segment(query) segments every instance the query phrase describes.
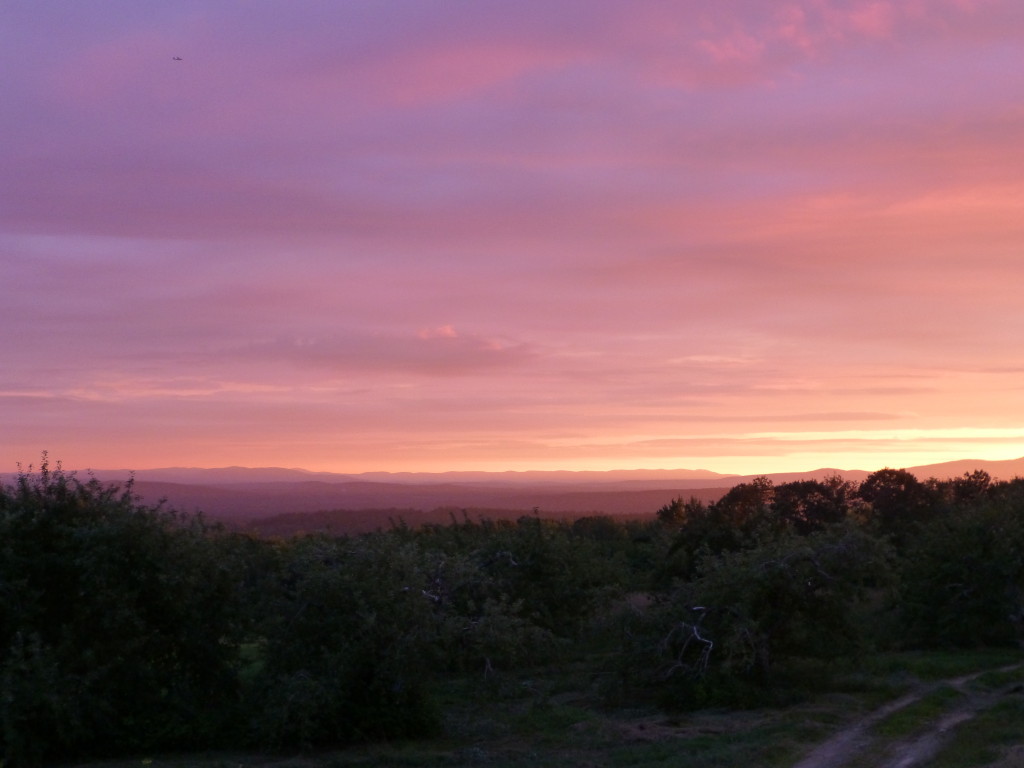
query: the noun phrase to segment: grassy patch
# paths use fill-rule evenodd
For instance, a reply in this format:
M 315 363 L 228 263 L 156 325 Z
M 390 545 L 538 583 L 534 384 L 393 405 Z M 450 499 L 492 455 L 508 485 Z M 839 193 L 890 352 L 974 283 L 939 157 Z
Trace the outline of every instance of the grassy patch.
M 869 655 L 864 658 L 863 668 L 866 673 L 872 676 L 908 676 L 925 681 L 932 681 L 961 676 L 980 670 L 991 669 L 1021 662 L 1020 651 L 1008 649 L 986 649 L 984 650 L 967 650 L 891 653 Z
M 876 724 L 872 729 L 873 734 L 887 738 L 902 738 L 925 728 L 950 708 L 966 698 L 965 694 L 947 686 L 943 686 L 927 694 L 917 701 L 891 714 Z
M 1000 765 L 998 761 L 1007 748 L 1021 744 L 1021 736 L 1024 732 L 1024 696 L 1017 694 L 1000 702 L 955 731 L 952 740 L 930 765 L 936 768 L 971 768 L 984 765 Z
M 591 710 L 576 706 L 558 704 L 550 702 L 542 702 L 530 707 L 515 719 L 515 729 L 517 733 L 546 741 L 558 741 L 569 728 L 584 725 L 596 716 Z
M 738 710 L 706 710 L 670 713 L 653 708 L 613 708 L 599 694 L 588 667 L 572 661 L 534 670 L 528 675 L 483 676 L 467 675 L 443 681 L 437 689 L 437 703 L 444 713 L 445 735 L 439 739 L 371 745 L 305 755 L 196 755 L 153 759 L 148 768 L 364 768 L 383 765 L 417 768 L 452 768 L 478 765 L 493 768 L 562 768 L 579 764 L 596 768 L 698 768 L 744 765 L 774 768 L 793 765 L 810 750 L 850 724 L 924 680 L 954 679 L 979 670 L 990 670 L 971 683 L 971 690 L 1005 691 L 1024 678 L 1023 670 L 1001 671 L 997 668 L 1019 661 L 1019 653 L 893 654 L 865 659 L 865 663 L 820 679 L 805 668 L 796 669 L 793 680 L 800 683 L 829 683 L 825 691 L 814 695 L 806 685 L 803 696 L 780 706 Z M 1020 742 L 1024 727 L 1024 695 L 1010 692 L 999 704 L 950 734 L 955 738 L 936 765 L 947 768 L 983 765 L 997 758 L 1003 748 Z M 949 685 L 942 685 L 876 724 L 872 732 L 877 741 L 854 761 L 866 767 L 892 743 L 921 732 L 961 701 L 964 694 Z M 142 768 L 140 760 L 97 764 L 91 768 Z
M 719 766 L 755 765 L 770 768 L 791 765 L 804 746 L 785 718 L 776 719 L 772 718 L 746 729 L 694 734 L 668 740 L 616 748 L 609 752 L 609 766 L 647 768 L 711 768 Z
M 996 670 L 984 673 L 977 678 L 976 683 L 981 686 L 994 690 L 1009 686 L 1014 683 L 1021 683 L 1024 679 L 1024 666 L 1015 666 L 1013 668 Z

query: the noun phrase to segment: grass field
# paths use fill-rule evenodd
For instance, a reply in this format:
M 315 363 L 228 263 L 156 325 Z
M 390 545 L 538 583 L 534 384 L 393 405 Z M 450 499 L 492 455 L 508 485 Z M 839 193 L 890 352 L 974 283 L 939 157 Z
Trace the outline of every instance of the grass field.
M 864 728 L 868 743 L 844 766 L 882 766 L 897 748 L 909 749 L 949 713 L 976 708 L 968 727 L 951 728 L 928 765 L 943 768 L 1014 765 L 1014 747 L 1024 748 L 1024 670 L 1006 668 L 1021 661 L 1021 653 L 1003 652 L 885 654 L 872 657 L 856 667 L 836 671 L 829 691 L 795 697 L 785 706 L 728 711 L 720 710 L 668 713 L 658 709 L 617 709 L 606 704 L 582 665 L 539 670 L 529 678 L 482 681 L 470 679 L 452 680 L 444 687 L 440 703 L 445 714 L 445 736 L 430 741 L 377 744 L 336 751 L 296 755 L 226 753 L 139 756 L 130 760 L 85 764 L 92 768 L 351 768 L 366 766 L 533 768 L 711 768 L 717 766 L 753 766 L 773 768 L 796 765 L 815 748 L 888 703 L 911 694 L 913 701 Z

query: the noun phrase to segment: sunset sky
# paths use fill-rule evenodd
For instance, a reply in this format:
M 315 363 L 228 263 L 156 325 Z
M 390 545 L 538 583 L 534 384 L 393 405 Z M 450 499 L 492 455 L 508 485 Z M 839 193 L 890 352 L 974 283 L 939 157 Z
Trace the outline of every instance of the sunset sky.
M 895 467 L 966 458 L 1024 457 L 1024 4 L 1018 0 L 283 0 L 72 1 L 2 0 L 0 24 L 0 473 L 38 460 L 43 449 L 70 468 L 282 466 L 343 472 L 562 469 L 700 468 L 733 473 Z

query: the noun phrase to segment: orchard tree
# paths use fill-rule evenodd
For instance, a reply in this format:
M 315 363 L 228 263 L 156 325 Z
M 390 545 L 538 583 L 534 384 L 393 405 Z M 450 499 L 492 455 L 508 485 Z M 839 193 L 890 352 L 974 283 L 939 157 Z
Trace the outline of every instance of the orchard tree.
M 867 504 L 866 513 L 868 522 L 877 532 L 891 537 L 899 548 L 906 546 L 919 526 L 932 518 L 937 512 L 937 500 L 928 487 L 907 470 L 886 468 L 869 475 L 860 485 L 856 495 Z
M 1024 522 L 1017 504 L 983 500 L 975 505 L 962 507 L 924 526 L 908 547 L 902 563 L 898 605 L 904 621 L 907 642 L 913 646 L 931 647 L 1005 645 L 1024 643 Z
M 871 591 L 889 575 L 890 557 L 886 545 L 851 523 L 802 536 L 787 532 L 752 547 L 702 559 L 695 579 L 677 583 L 672 592 L 662 595 L 643 629 L 649 655 L 637 672 L 648 669 L 647 683 L 676 698 L 676 707 L 730 702 L 740 683 L 763 687 L 771 682 L 778 665 L 797 659 L 831 659 L 857 652 L 867 640 L 869 623 L 866 619 Z
M 310 536 L 290 541 L 280 549 L 276 584 L 264 622 L 259 627 L 261 638 L 258 672 L 247 695 L 255 710 L 256 739 L 265 746 L 311 748 L 371 739 L 429 735 L 439 727 L 438 715 L 433 706 L 429 690 L 432 674 L 441 660 L 439 638 L 441 623 L 430 573 L 414 540 L 377 532 L 349 539 Z
M 805 535 L 842 521 L 847 517 L 855 487 L 838 476 L 832 476 L 823 481 L 813 480 L 796 481 L 775 486 L 773 509 L 775 516 L 789 525 L 798 533 Z
M 758 476 L 748 483 L 740 483 L 732 488 L 714 504 L 718 511 L 737 525 L 742 526 L 766 514 L 775 498 L 775 488 L 771 480 L 764 476 Z
M 748 483 L 742 483 L 732 488 L 716 502 L 705 506 L 695 498 L 681 507 L 679 500 L 659 511 L 659 517 L 678 520 L 674 525 L 677 532 L 664 567 L 654 576 L 658 583 L 665 584 L 673 578 L 689 578 L 693 576 L 701 558 L 739 550 L 754 545 L 759 538 L 778 531 L 779 527 L 770 510 L 775 492 L 771 479 L 759 477 Z
M 0 487 L 0 739 L 5 760 L 17 765 L 55 757 L 101 753 L 114 745 L 123 750 L 209 745 L 217 741 L 238 699 L 234 662 L 239 640 L 238 612 L 233 612 L 234 582 L 220 562 L 218 537 L 199 520 L 140 503 L 130 484 L 106 486 L 94 478 L 85 481 L 50 465 L 45 453 L 38 471 L 20 472 L 14 484 Z

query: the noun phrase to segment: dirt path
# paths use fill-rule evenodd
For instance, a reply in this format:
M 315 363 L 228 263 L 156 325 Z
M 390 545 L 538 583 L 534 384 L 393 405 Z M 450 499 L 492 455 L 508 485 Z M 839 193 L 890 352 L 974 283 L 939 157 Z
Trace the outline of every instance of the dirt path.
M 997 703 L 1008 690 L 982 692 L 972 691 L 968 684 L 984 673 L 978 673 L 921 686 L 910 693 L 876 710 L 821 744 L 800 761 L 794 768 L 839 768 L 846 765 L 867 748 L 879 744 L 879 737 L 871 733 L 872 727 L 890 715 L 920 700 L 926 695 L 944 685 L 954 688 L 967 696 L 965 700 L 936 719 L 929 729 L 910 738 L 897 740 L 886 745 L 883 758 L 877 764 L 878 768 L 910 768 L 921 765 L 938 753 L 953 729 Z M 998 671 L 1009 671 L 1020 668 L 1024 665 L 1011 665 Z

